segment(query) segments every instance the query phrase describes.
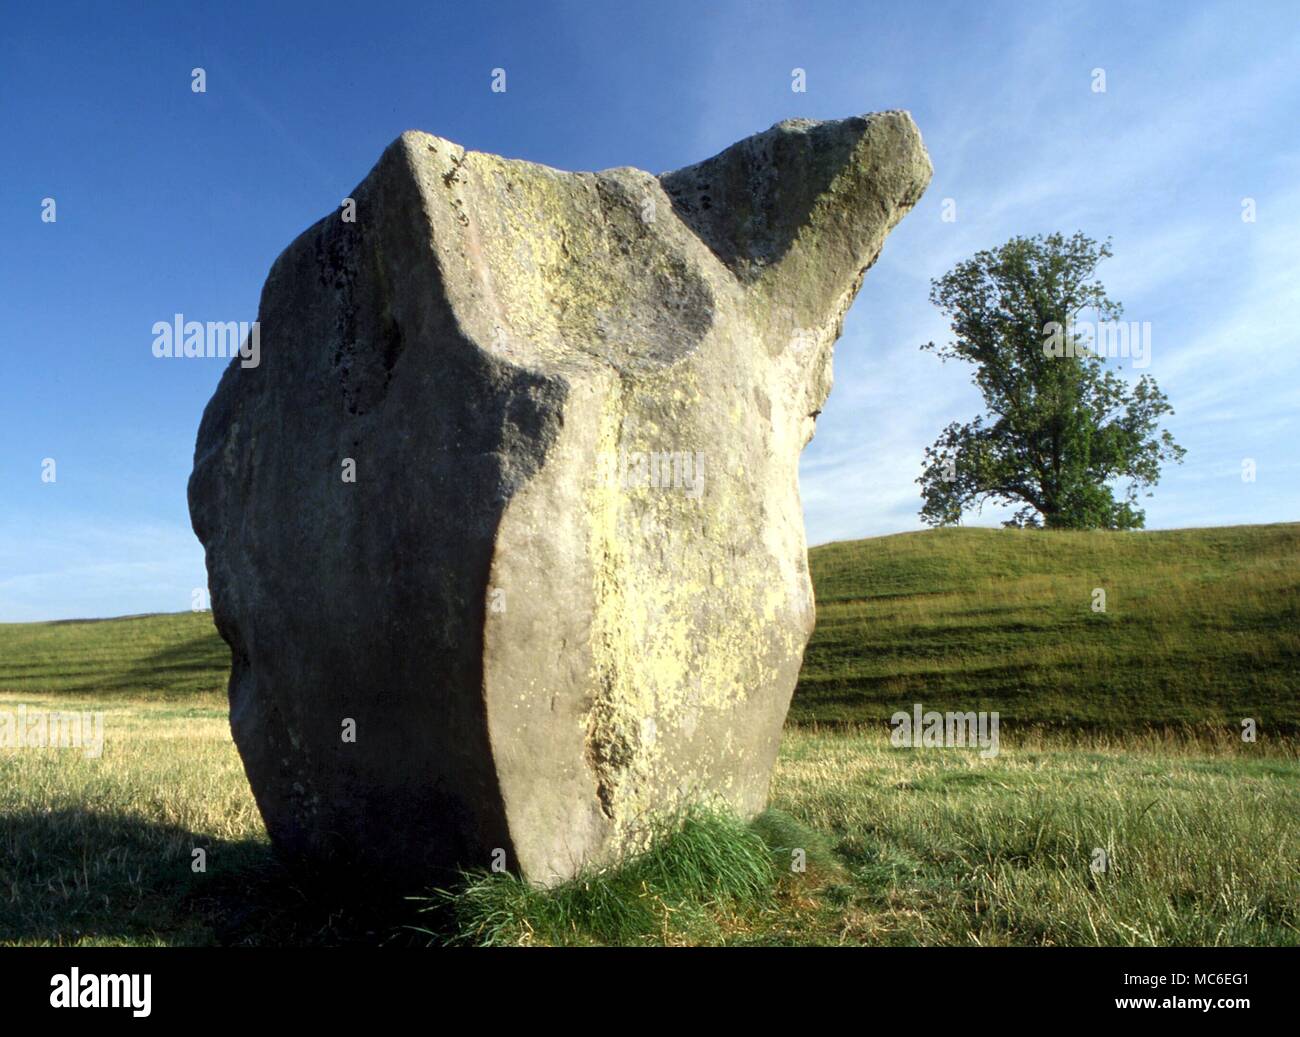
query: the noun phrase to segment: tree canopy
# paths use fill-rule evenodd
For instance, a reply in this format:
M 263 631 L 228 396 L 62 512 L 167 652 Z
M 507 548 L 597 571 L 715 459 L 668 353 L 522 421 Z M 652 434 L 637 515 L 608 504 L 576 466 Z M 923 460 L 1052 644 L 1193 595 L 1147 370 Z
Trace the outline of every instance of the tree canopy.
M 1082 234 L 1056 235 L 1014 238 L 996 249 L 981 251 L 932 283 L 930 300 L 950 318 L 953 340 L 942 347 L 926 343 L 943 358 L 970 362 L 988 413 L 964 424 L 953 421 L 926 452 L 922 477 L 922 519 L 933 526 L 959 522 L 964 511 L 987 502 L 1020 507 L 1007 525 L 1064 528 L 1142 528 L 1145 513 L 1135 505 L 1139 494 L 1158 483 L 1162 462 L 1180 462 L 1184 453 L 1167 431 L 1157 429 L 1163 416 L 1174 412 L 1153 378 L 1144 374 L 1131 383 L 1105 360 L 1128 358 L 1139 367 L 1150 361 L 1150 325 L 1123 324 L 1121 306 L 1109 298 L 1095 274 L 1099 262 L 1112 255 L 1109 242 L 1100 244 Z M 1111 484 L 1128 480 L 1119 500 Z

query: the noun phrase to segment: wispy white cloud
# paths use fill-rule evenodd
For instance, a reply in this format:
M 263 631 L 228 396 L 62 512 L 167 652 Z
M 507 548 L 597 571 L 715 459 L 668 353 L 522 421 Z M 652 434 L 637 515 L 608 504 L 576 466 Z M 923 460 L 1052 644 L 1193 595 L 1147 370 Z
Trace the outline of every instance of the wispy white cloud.
M 112 520 L 96 521 L 85 517 L 50 523 L 38 530 L 19 529 L 6 522 L 0 529 L 0 622 L 27 621 L 95 617 L 157 611 L 181 611 L 191 606 L 193 589 L 207 587 L 203 551 L 189 528 Z
M 1240 146 L 1233 133 L 1253 113 L 1295 109 L 1300 100 L 1294 69 L 1300 55 L 1294 35 L 1245 63 L 1225 59 L 1222 19 L 1200 15 L 1142 49 L 1143 61 L 1110 61 L 1105 45 L 1087 48 L 1109 72 L 1108 95 L 1091 98 L 1086 64 L 1077 68 L 1077 96 L 1063 96 L 1057 86 L 1059 67 L 1043 57 L 1080 51 L 1062 46 L 1077 35 L 1078 7 L 1050 19 L 1036 8 L 1033 22 L 1000 56 L 1002 75 L 981 77 L 982 90 L 958 91 L 936 120 L 922 127 L 937 165 L 932 189 L 892 236 L 850 316 L 836 356 L 836 385 L 800 471 L 810 542 L 919 528 L 920 489 L 914 484 L 925 448 L 950 420 L 967 420 L 982 408 L 965 370 L 915 348 L 947 333 L 928 301 L 928 281 L 967 256 L 1019 233 L 1082 228 L 1099 237 L 1114 235 L 1116 255 L 1099 271 L 1111 294 L 1125 303 L 1127 319 L 1153 322 L 1153 374 L 1176 408 L 1169 425 L 1189 453 L 1185 466 L 1168 468 L 1154 499 L 1144 501 L 1151 527 L 1300 519 L 1300 485 L 1284 485 L 1280 474 L 1292 469 L 1300 400 L 1300 333 L 1289 319 L 1300 299 L 1300 192 L 1274 188 L 1300 161 L 1300 142 L 1279 132 L 1273 152 L 1257 156 L 1255 176 L 1243 177 L 1218 170 Z M 1248 455 L 1266 459 L 1273 485 L 1241 483 L 1240 460 Z M 1258 223 L 1242 224 L 1239 201 L 1249 188 L 1260 193 Z M 957 201 L 958 222 L 943 224 L 938 209 L 945 195 Z M 1007 511 L 988 510 L 967 521 L 995 525 Z

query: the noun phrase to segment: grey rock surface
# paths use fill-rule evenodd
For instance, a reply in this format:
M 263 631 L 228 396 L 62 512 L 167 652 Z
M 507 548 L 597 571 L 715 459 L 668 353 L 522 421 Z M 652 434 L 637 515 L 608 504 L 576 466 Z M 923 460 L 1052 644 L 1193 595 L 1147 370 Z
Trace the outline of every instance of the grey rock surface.
M 797 478 L 799 457 L 830 388 L 830 352 L 846 311 L 890 230 L 922 195 L 932 168 L 910 116 L 888 112 L 831 122 L 786 121 L 699 164 L 658 177 L 630 168 L 576 174 L 471 151 L 422 132 L 403 133 L 354 192 L 355 223 L 335 212 L 302 234 L 274 263 L 260 298 L 260 365 L 230 365 L 202 419 L 188 496 L 195 530 L 205 547 L 215 622 L 232 650 L 231 727 L 274 845 L 292 859 L 359 868 L 398 884 L 428 883 L 442 867 L 488 867 L 494 855 L 533 881 L 552 883 L 639 846 L 651 819 L 703 799 L 751 816 L 764 807 L 782 726 L 814 618 Z

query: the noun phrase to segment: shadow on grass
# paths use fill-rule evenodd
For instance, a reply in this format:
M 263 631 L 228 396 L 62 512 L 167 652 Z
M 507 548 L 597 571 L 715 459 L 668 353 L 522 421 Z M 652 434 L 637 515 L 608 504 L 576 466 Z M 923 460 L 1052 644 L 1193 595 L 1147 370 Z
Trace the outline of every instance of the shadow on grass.
M 57 690 L 58 694 L 82 694 L 100 696 L 123 694 L 141 694 L 147 697 L 188 697 L 197 692 L 209 690 L 224 690 L 228 679 L 230 659 L 229 648 L 215 631 L 162 649 L 134 663 L 123 661 L 124 669 L 96 660 L 78 662 L 70 658 L 61 662 Z M 28 690 L 39 693 L 49 664 L 40 662 L 23 665 L 6 664 L 6 672 L 29 686 Z
M 0 916 L 0 944 L 293 946 L 386 945 L 413 942 L 407 925 L 415 913 L 410 903 L 383 886 L 363 884 L 345 873 L 313 874 L 281 864 L 264 840 L 220 840 L 208 834 L 131 815 L 76 808 L 18 812 L 0 818 L 0 886 L 4 900 Z M 196 850 L 203 850 L 204 871 L 195 871 Z M 420 924 L 436 929 L 438 920 L 425 914 Z
M 224 689 L 230 669 L 230 650 L 226 643 L 214 632 L 160 650 L 138 664 L 114 683 L 122 687 L 140 687 L 161 682 L 165 686 L 177 683 L 180 678 L 191 679 L 208 678 Z

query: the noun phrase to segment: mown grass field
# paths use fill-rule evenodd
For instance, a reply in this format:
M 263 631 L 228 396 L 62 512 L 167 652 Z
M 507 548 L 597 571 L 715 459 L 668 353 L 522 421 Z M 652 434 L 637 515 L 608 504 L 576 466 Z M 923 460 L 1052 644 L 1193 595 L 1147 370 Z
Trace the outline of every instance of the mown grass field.
M 796 722 L 885 721 L 895 710 L 920 701 L 928 707 L 999 710 L 1004 725 L 1041 724 L 1129 731 L 1148 725 L 1233 725 L 1250 716 L 1263 727 L 1297 733 L 1300 711 L 1300 523 L 1122 534 L 1059 531 L 944 529 L 817 547 L 810 554 L 818 605 L 817 629 L 808 650 L 790 718 Z M 1105 591 L 1105 612 L 1093 611 L 1094 590 Z
M 820 614 L 772 785 L 772 810 L 752 826 L 701 814 L 640 861 L 543 893 L 496 875 L 378 917 L 330 900 L 275 864 L 229 735 L 224 706 L 226 654 L 206 615 L 181 614 L 95 622 L 0 625 L 0 710 L 103 710 L 107 741 L 98 759 L 74 749 L 0 749 L 0 944 L 552 943 L 751 944 L 1300 944 L 1300 678 L 1297 674 L 1300 525 L 1117 535 L 948 530 L 825 546 L 810 553 Z M 935 709 L 999 709 L 1002 751 L 987 760 L 974 750 L 893 748 L 884 719 L 916 701 Z M 1257 719 L 1258 741 L 1241 740 L 1241 717 Z M 1107 589 L 1107 613 L 1092 612 L 1092 589 Z M 207 871 L 192 871 L 194 849 L 206 851 Z M 806 871 L 791 870 L 798 849 L 806 854 Z

